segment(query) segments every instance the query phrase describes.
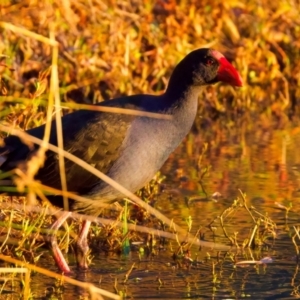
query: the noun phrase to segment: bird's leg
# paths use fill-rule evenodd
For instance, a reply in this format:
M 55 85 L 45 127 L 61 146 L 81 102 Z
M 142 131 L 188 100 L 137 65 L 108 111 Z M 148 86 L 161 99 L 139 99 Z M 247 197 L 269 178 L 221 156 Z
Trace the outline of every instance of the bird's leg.
M 88 269 L 87 256 L 87 254 L 89 250 L 88 242 L 87 241 L 87 237 L 91 223 L 90 221 L 83 221 L 81 230 L 78 237 L 76 244 L 76 256 L 78 268 L 83 269 Z
M 46 239 L 50 249 L 52 251 L 53 257 L 59 269 L 64 273 L 70 273 L 71 271 L 61 251 L 58 246 L 57 242 L 57 238 L 56 235 L 57 231 L 71 214 L 71 212 L 65 211 L 64 211 L 60 217 L 56 220 L 50 228 L 50 232 L 47 236 Z

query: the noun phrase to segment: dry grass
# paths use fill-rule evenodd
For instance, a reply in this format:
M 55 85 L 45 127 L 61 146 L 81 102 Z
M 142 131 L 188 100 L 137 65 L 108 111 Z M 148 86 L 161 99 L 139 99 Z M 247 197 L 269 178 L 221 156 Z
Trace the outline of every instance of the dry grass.
M 254 116 L 263 122 L 270 122 L 274 118 L 279 125 L 284 125 L 287 119 L 299 115 L 300 57 L 300 23 L 299 18 L 300 6 L 297 1 L 237 1 L 147 0 L 105 0 L 77 1 L 73 0 L 53 1 L 15 1 L 5 0 L 0 3 L 0 125 L 16 129 L 28 129 L 39 125 L 52 118 L 54 112 L 59 125 L 60 115 L 79 108 L 90 109 L 89 104 L 120 96 L 141 93 L 160 93 L 164 90 L 173 68 L 180 59 L 193 49 L 203 47 L 212 47 L 221 51 L 234 63 L 246 83 L 243 89 L 237 90 L 227 86 L 210 87 L 203 90 L 199 112 L 203 119 L 212 120 L 217 116 L 234 123 L 240 115 L 247 119 Z M 47 135 L 43 140 L 47 145 Z M 32 178 L 37 170 L 32 170 Z M 63 171 L 63 159 L 60 166 Z M 123 236 L 121 231 L 115 233 Z M 42 162 L 43 153 L 39 156 Z M 2 131 L 2 136 L 8 134 Z
M 210 88 L 205 97 L 212 101 L 208 104 L 220 112 L 229 107 L 237 113 L 247 111 L 272 114 L 281 114 L 285 112 L 298 113 L 297 98 L 299 98 L 299 43 L 300 37 L 299 4 L 295 1 L 280 1 L 273 5 L 268 0 L 260 1 L 240 2 L 234 1 L 216 2 L 212 5 L 209 1 L 180 1 L 176 4 L 174 0 L 141 1 L 53 1 L 53 5 L 46 1 L 22 1 L 14 5 L 9 1 L 1 7 L 2 20 L 48 38 L 50 31 L 54 34 L 59 46 L 58 68 L 60 84 L 60 93 L 64 100 L 82 103 L 90 103 L 126 94 L 143 93 L 158 93 L 165 88 L 168 78 L 175 64 L 187 53 L 196 48 L 208 46 L 220 49 L 235 63 L 247 83 L 243 91 L 236 91 L 229 87 Z M 48 88 L 44 81 L 39 79 L 39 74 L 51 66 L 51 46 L 37 40 L 35 36 L 29 37 L 13 32 L 7 28 L 0 31 L 0 54 L 7 55 L 1 61 L 15 70 L 2 66 L 0 72 L 2 80 L 2 93 L 16 98 L 27 97 L 32 99 L 37 87 L 42 85 L 47 94 Z M 22 128 L 31 128 L 45 121 L 45 111 L 39 105 L 39 98 L 30 103 L 9 103 L 10 107 L 3 110 L 7 120 Z M 205 102 L 200 112 L 206 116 L 208 111 Z M 230 99 L 228 103 L 223 102 L 224 98 Z

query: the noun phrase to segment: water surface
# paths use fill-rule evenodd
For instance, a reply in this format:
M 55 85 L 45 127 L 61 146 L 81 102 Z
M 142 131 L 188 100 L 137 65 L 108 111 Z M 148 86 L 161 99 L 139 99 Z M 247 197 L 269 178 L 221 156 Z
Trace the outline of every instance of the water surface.
M 267 237 L 263 245 L 252 250 L 248 249 L 234 253 L 218 253 L 209 249 L 191 247 L 187 258 L 176 261 L 172 255 L 180 246 L 175 242 L 167 243 L 152 255 L 140 256 L 136 249 L 127 257 L 94 253 L 95 258 L 88 273 L 73 272 L 72 278 L 93 283 L 97 286 L 113 292 L 117 291 L 133 299 L 242 299 L 294 299 L 300 295 L 298 289 L 300 277 L 296 257 L 296 250 L 291 238 L 295 233 L 293 226 L 299 226 L 300 168 L 300 126 L 288 124 L 283 130 L 280 126 L 258 123 L 244 123 L 239 126 L 224 126 L 220 124 L 207 124 L 207 129 L 197 133 L 195 129 L 171 156 L 162 169 L 166 179 L 163 184 L 163 191 L 156 198 L 155 207 L 186 229 L 189 221 L 193 234 L 200 230 L 206 240 L 230 243 L 224 235 L 218 218 L 237 198 L 241 199 L 240 191 L 246 194 L 247 205 L 258 220 L 258 212 L 266 222 L 266 216 L 277 225 L 271 231 L 269 225 L 260 224 L 261 235 Z M 250 236 L 255 225 L 250 215 L 244 208 L 240 207 L 224 218 L 225 227 L 230 236 L 236 235 L 239 246 Z M 36 299 L 51 299 L 49 290 L 55 291 L 55 281 L 35 273 L 32 277 L 31 289 Z M 89 298 L 86 292 L 70 285 L 65 285 L 62 293 L 51 293 L 62 299 L 79 299 L 79 296 Z M 273 262 L 268 264 L 235 266 L 235 263 L 246 260 L 260 260 L 268 256 Z M 57 271 L 49 254 L 45 256 L 39 261 L 39 265 Z M 124 282 L 125 276 L 134 263 L 135 267 L 129 276 L 128 281 Z M 203 154 L 204 143 L 208 144 L 207 151 Z M 287 215 L 284 207 L 292 207 Z M 295 241 L 300 244 L 299 239 Z

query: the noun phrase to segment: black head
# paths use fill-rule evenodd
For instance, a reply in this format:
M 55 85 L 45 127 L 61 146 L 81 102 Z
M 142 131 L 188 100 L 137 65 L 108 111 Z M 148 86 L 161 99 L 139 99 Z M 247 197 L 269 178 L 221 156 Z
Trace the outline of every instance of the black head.
M 194 51 L 188 54 L 176 67 L 171 77 L 168 89 L 180 86 L 199 86 L 208 84 L 212 84 L 216 83 L 220 81 L 229 84 L 233 86 L 242 86 L 242 81 L 241 77 L 237 71 L 227 59 L 219 52 L 215 50 L 207 48 L 203 48 Z

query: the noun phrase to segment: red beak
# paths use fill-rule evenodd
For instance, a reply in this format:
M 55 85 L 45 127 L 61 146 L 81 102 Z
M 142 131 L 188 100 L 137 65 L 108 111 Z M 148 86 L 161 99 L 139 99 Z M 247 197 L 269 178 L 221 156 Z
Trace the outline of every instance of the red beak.
M 218 80 L 231 85 L 241 87 L 243 84 L 242 79 L 239 73 L 238 72 L 226 58 L 220 52 L 216 50 L 212 50 L 211 53 L 218 61 L 220 65 L 220 66 L 217 73 L 217 78 Z
M 233 86 L 236 86 L 241 87 L 243 84 L 242 79 L 239 73 L 225 57 L 220 57 L 219 60 L 220 66 L 218 70 L 218 74 L 217 76 L 218 80 L 229 84 Z

